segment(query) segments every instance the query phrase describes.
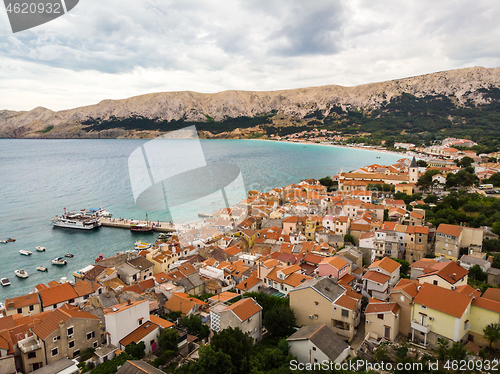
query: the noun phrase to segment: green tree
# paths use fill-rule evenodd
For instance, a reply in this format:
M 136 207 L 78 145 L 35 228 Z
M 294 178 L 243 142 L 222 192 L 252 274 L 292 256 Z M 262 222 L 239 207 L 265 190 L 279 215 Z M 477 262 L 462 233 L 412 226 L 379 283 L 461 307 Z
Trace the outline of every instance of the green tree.
M 448 355 L 450 359 L 458 361 L 463 360 L 467 357 L 468 353 L 462 342 L 458 341 L 453 343 L 451 348 L 448 351 Z
M 500 324 L 498 323 L 494 323 L 486 326 L 483 331 L 484 337 L 484 338 L 490 342 L 490 347 L 491 349 L 493 343 L 495 343 L 500 340 Z
M 434 170 L 428 170 L 423 174 L 425 175 L 420 176 L 416 184 L 421 190 L 426 191 L 430 189 L 432 190 L 435 186 L 433 182 L 432 177 L 435 175 L 440 174 L 442 173 L 438 170 L 432 169 Z
M 295 324 L 295 318 L 293 310 L 291 309 L 289 305 L 278 305 L 265 313 L 265 315 L 263 318 L 263 324 L 266 329 L 274 336 L 281 337 L 289 335 L 293 331 L 293 327 Z
M 407 261 L 403 259 L 395 258 L 392 259 L 397 262 L 401 265 L 400 272 L 402 274 L 403 274 L 407 275 L 410 268 L 410 263 Z
M 469 167 L 474 163 L 474 159 L 470 157 L 466 156 L 465 156 L 458 162 L 458 166 L 462 167 L 464 168 Z
M 448 352 L 449 342 L 447 339 L 443 338 L 438 338 L 437 344 L 438 350 L 437 348 L 438 354 L 438 359 L 442 361 L 445 360 L 448 355 Z
M 486 281 L 487 277 L 487 274 L 483 272 L 482 268 L 478 265 L 473 265 L 469 270 L 469 278 L 482 282 Z
M 354 246 L 355 244 L 354 237 L 350 234 L 345 234 L 344 237 L 344 242 L 349 242 L 353 244 Z
M 214 351 L 221 352 L 229 356 L 234 367 L 238 369 L 239 372 L 245 373 L 250 371 L 250 359 L 253 343 L 253 339 L 248 335 L 244 333 L 238 328 L 232 329 L 234 328 L 229 327 L 218 333 L 215 333 L 211 340 L 211 345 Z
M 125 347 L 125 352 L 134 357 L 137 359 L 142 359 L 145 355 L 145 343 L 142 341 L 137 344 L 133 342 L 129 344 Z
M 178 339 L 179 335 L 177 329 L 171 328 L 167 328 L 169 329 L 163 329 L 160 334 L 158 338 L 158 342 L 161 349 L 165 351 L 169 350 L 173 350 L 176 351 L 178 346 Z
M 319 178 L 319 183 L 324 186 L 328 187 L 332 187 L 334 185 L 334 181 L 328 176 L 320 179 Z
M 200 349 L 199 358 L 193 366 L 193 370 L 188 373 L 195 374 L 229 374 L 242 372 L 233 364 L 232 359 L 230 355 L 220 350 L 215 350 L 211 345 L 201 346 Z
M 426 161 L 422 160 L 418 160 L 417 162 L 417 166 L 422 167 L 427 167 L 428 165 L 428 163 Z

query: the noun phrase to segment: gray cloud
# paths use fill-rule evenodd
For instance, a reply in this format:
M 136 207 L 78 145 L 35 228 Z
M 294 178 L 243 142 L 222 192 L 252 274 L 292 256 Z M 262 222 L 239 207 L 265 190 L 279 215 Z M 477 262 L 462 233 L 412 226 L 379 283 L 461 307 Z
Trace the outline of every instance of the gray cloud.
M 0 15 L 0 30 L 4 30 L 0 37 L 0 108 L 27 109 L 40 105 L 58 109 L 93 103 L 105 98 L 118 98 L 158 91 L 187 90 L 211 92 L 229 89 L 268 90 L 330 84 L 353 85 L 475 65 L 500 66 L 500 44 L 496 41 L 500 31 L 500 8 L 494 0 L 479 1 L 467 0 L 438 2 L 427 0 L 415 2 L 359 0 L 326 1 L 280 0 L 201 1 L 159 0 L 107 0 L 103 1 L 82 1 L 67 15 L 33 29 L 11 35 L 6 15 Z

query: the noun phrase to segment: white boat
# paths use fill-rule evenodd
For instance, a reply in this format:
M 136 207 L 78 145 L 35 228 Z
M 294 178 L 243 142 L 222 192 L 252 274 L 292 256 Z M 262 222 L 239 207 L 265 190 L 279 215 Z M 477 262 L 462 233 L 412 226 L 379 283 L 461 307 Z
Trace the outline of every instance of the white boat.
M 66 212 L 66 208 L 62 216 L 57 216 L 52 220 L 54 225 L 54 226 L 68 228 L 80 229 L 87 230 L 91 230 L 101 226 L 101 222 L 99 216 L 95 214 L 87 214 L 84 212 Z
M 22 250 L 18 251 L 20 252 L 20 254 L 28 256 L 32 255 L 32 252 L 30 251 Z
M 42 266 L 38 266 L 37 269 L 39 271 L 43 272 L 47 272 L 48 270 L 47 268 Z
M 19 270 L 15 270 L 15 275 L 20 278 L 26 278 L 30 275 L 23 269 L 17 269 Z
M 0 243 L 3 244 L 7 244 L 8 243 L 7 240 L 0 240 Z
M 37 251 L 41 252 L 45 252 L 46 248 L 41 246 L 37 246 L 36 249 Z
M 64 258 L 60 257 L 54 259 L 50 262 L 54 265 L 57 265 L 62 266 L 67 264 L 67 262 Z
M 100 208 L 95 208 L 85 209 L 81 210 L 86 214 L 90 214 L 90 215 L 94 214 L 100 217 L 102 217 L 111 218 L 113 214 L 112 213 L 105 210 L 101 204 Z
M 11 284 L 8 278 L 4 278 L 0 279 L 0 284 L 5 287 L 6 286 L 10 286 Z

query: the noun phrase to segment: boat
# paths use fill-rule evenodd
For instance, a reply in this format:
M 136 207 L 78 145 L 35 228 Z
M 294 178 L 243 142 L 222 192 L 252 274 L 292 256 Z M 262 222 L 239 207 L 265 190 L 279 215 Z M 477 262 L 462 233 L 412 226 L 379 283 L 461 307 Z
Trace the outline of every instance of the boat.
M 20 278 L 24 278 L 23 279 L 28 277 L 30 275 L 23 269 L 17 269 L 19 270 L 15 270 L 15 275 Z
M 20 252 L 20 254 L 28 256 L 32 255 L 32 252 L 30 251 L 22 250 L 18 251 Z
M 149 222 L 147 212 L 146 215 L 146 222 L 144 223 L 137 223 L 134 221 L 131 222 L 130 230 L 133 232 L 152 232 L 153 230 L 153 224 Z
M 38 266 L 37 269 L 38 271 L 43 272 L 48 272 L 48 269 L 47 268 L 42 266 Z
M 99 254 L 99 255 L 95 260 L 95 262 L 98 262 L 103 260 L 104 259 L 103 254 Z
M 199 213 L 198 212 L 198 217 L 203 218 L 212 218 L 213 216 L 212 214 L 208 214 L 203 212 Z
M 144 242 L 142 242 L 139 240 L 138 239 L 136 243 L 134 243 L 134 248 L 137 250 L 142 250 L 147 249 L 151 247 L 151 244 Z
M 91 230 L 101 226 L 101 222 L 99 216 L 95 214 L 87 214 L 84 212 L 67 212 L 65 207 L 63 216 L 57 216 L 52 220 L 54 225 L 54 226 L 58 227 L 78 229 Z
M 17 240 L 13 238 L 9 238 L 8 237 L 7 242 L 14 242 Z
M 41 252 L 45 252 L 46 250 L 46 248 L 41 246 L 37 246 L 36 249 L 37 251 Z
M 6 241 L 8 240 L 0 240 L 0 243 L 5 244 L 9 243 Z
M 69 258 L 73 258 L 74 256 L 74 254 L 68 253 L 67 254 L 66 252 L 65 257 Z
M 63 265 L 67 265 L 67 261 L 63 258 L 61 257 L 59 257 L 54 259 L 50 262 L 54 265 L 63 266 Z
M 101 204 L 100 208 L 96 208 L 84 209 L 80 210 L 85 214 L 96 215 L 100 217 L 103 217 L 110 218 L 114 215 L 110 212 L 106 211 Z
M 0 280 L 0 284 L 5 287 L 6 286 L 10 286 L 11 284 L 8 278 L 1 278 Z

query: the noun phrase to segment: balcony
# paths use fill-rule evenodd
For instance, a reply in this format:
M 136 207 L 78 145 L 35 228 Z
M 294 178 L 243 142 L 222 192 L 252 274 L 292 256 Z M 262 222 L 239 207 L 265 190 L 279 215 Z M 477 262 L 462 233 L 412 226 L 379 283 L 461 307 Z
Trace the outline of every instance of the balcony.
M 419 321 L 415 320 L 412 320 L 411 323 L 411 328 L 424 333 L 426 334 L 430 332 L 431 328 L 431 326 L 429 325 L 422 325 Z

